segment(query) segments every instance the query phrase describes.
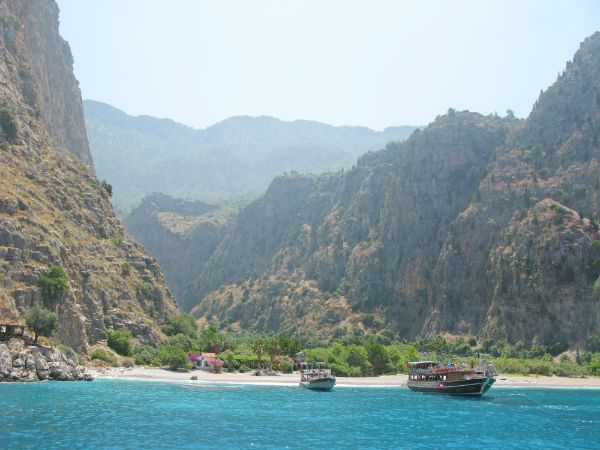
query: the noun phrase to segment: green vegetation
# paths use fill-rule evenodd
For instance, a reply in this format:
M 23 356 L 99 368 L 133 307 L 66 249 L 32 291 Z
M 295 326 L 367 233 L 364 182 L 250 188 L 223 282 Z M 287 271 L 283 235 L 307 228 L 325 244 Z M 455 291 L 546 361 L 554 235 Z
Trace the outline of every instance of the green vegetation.
M 54 308 L 59 300 L 61 299 L 64 293 L 68 292 L 69 288 L 67 273 L 63 266 L 55 265 L 50 267 L 46 273 L 41 276 L 38 283 L 41 289 L 42 297 L 45 305 L 49 308 Z
M 129 261 L 125 261 L 122 263 L 121 270 L 121 275 L 124 277 L 129 277 L 131 273 L 131 264 Z
M 26 324 L 34 333 L 34 344 L 37 344 L 38 338 L 40 336 L 44 336 L 48 337 L 54 334 L 58 328 L 58 317 L 56 313 L 40 307 L 34 307 L 26 314 Z
M 478 363 L 478 353 L 486 354 L 486 360 L 492 360 L 500 373 L 569 376 L 600 375 L 600 336 L 589 336 L 585 351 L 579 352 L 574 360 L 566 356 L 567 345 L 559 342 L 547 346 L 535 344 L 528 348 L 519 342 L 513 345 L 503 342 L 486 341 L 479 343 L 475 337 L 470 336 L 446 339 L 442 336 L 415 340 L 411 342 L 399 338 L 389 329 L 377 334 L 350 333 L 345 328 L 331 343 L 316 340 L 312 337 L 296 337 L 284 335 L 264 335 L 244 331 L 237 333 L 227 333 L 210 323 L 199 330 L 193 316 L 182 314 L 169 318 L 162 329 L 169 337 L 168 342 L 159 347 L 141 346 L 134 349 L 133 356 L 136 364 L 150 366 L 166 366 L 173 369 L 190 367 L 187 353 L 214 352 L 224 363 L 223 370 L 245 372 L 267 367 L 290 374 L 295 367 L 288 360 L 302 350 L 306 352 L 306 361 L 324 362 L 336 376 L 374 376 L 388 374 L 406 373 L 408 362 L 425 358 L 456 363 Z M 555 360 L 562 354 L 560 361 Z
M 118 365 L 117 360 L 116 358 L 105 351 L 105 350 L 101 348 L 97 348 L 90 353 L 90 358 L 93 360 L 101 360 L 106 362 L 112 365 L 112 366 L 116 366 Z
M 134 367 L 135 363 L 133 359 L 128 357 L 124 357 L 122 361 L 122 366 L 128 368 Z
M 160 350 L 160 361 L 162 365 L 167 366 L 171 369 L 175 370 L 179 368 L 191 368 L 191 362 L 189 361 L 187 352 L 180 348 L 172 346 L 166 346 Z
M 130 330 L 124 329 L 113 331 L 108 331 L 108 338 L 107 342 L 109 347 L 117 353 L 122 356 L 131 356 L 133 348 L 130 338 L 131 334 Z
M 420 359 L 419 353 L 413 344 L 405 343 L 392 344 L 387 346 L 377 341 L 375 337 L 371 337 L 362 345 L 353 344 L 348 345 L 338 342 L 327 348 L 308 349 L 307 360 L 321 361 L 327 363 L 333 373 L 339 376 L 366 376 L 401 373 L 406 371 L 408 361 Z
M 11 111 L 7 108 L 2 108 L 0 111 L 0 125 L 5 135 L 9 141 L 13 141 L 17 137 L 18 129 L 18 123 L 15 117 Z
M 590 375 L 599 376 L 600 376 L 600 353 L 594 353 L 590 355 L 589 361 L 586 362 L 586 366 L 585 366 L 587 371 Z
M 138 282 L 137 290 L 140 295 L 147 299 L 151 297 L 152 291 L 152 285 L 148 283 L 144 282 L 140 282 L 139 284 Z
M 58 349 L 64 352 L 70 351 L 73 349 L 69 346 L 61 343 L 57 345 L 57 347 Z
M 192 338 L 196 337 L 197 331 L 198 328 L 194 318 L 188 314 L 182 314 L 170 317 L 165 325 L 162 326 L 162 331 L 168 336 L 172 336 L 176 335 L 181 334 L 188 336 Z
M 111 184 L 110 184 L 104 180 L 102 180 L 101 185 L 102 188 L 108 193 L 109 197 L 112 197 L 113 192 L 113 188 Z
M 289 361 L 285 360 L 283 360 L 281 364 L 281 371 L 284 373 L 289 374 L 293 373 L 293 366 Z
M 146 345 L 144 346 L 138 347 L 135 349 L 134 358 L 135 364 L 145 366 L 160 366 L 160 349 L 156 347 Z

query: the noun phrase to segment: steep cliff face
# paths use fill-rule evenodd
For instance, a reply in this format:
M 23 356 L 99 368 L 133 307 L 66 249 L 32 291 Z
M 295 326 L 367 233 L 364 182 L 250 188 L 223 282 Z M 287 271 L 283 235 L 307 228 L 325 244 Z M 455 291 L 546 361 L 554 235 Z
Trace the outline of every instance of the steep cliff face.
M 71 152 L 87 165 L 92 166 L 92 157 L 89 149 L 83 116 L 83 109 L 80 90 L 73 73 L 73 60 L 69 46 L 58 33 L 58 7 L 53 0 L 33 1 L 5 0 L 2 9 L 3 50 L 11 55 L 7 60 L 10 77 L 19 89 L 24 103 L 33 110 L 33 114 L 50 136 L 55 147 Z
M 580 343 L 600 328 L 599 299 L 593 288 L 594 282 L 600 273 L 594 244 L 599 238 L 593 218 L 599 217 L 600 97 L 600 33 L 585 40 L 562 76 L 540 97 L 526 121 L 518 127 L 497 152 L 497 156 L 479 187 L 480 201 L 473 204 L 459 216 L 450 228 L 445 246 L 437 265 L 434 289 L 436 300 L 427 323 L 431 329 L 464 329 L 481 330 L 483 337 L 509 336 L 512 340 Z
M 352 171 L 315 178 L 289 177 L 276 180 L 264 197 L 247 207 L 207 263 L 196 284 L 184 296 L 186 307 L 197 303 L 194 314 L 238 326 L 264 329 L 289 329 L 308 318 L 308 325 L 328 337 L 339 328 L 390 328 L 407 337 L 445 332 L 478 334 L 483 338 L 505 338 L 512 341 L 579 344 L 600 328 L 599 291 L 600 260 L 597 254 L 600 238 L 595 220 L 600 213 L 598 158 L 600 153 L 600 33 L 585 40 L 563 75 L 538 101 L 526 121 L 451 111 L 405 142 L 365 156 Z
M 8 1 L 0 2 L 0 22 L 2 26 L 0 37 L 0 103 L 4 119 L 0 136 L 0 319 L 21 320 L 30 307 L 43 303 L 38 279 L 54 264 L 66 268 L 70 289 L 53 307 L 58 312 L 60 325 L 57 339 L 84 353 L 90 344 L 105 339 L 107 328 L 127 326 L 139 340 L 151 342 L 162 337 L 156 323 L 178 310 L 166 287 L 158 263 L 145 254 L 142 247 L 129 239 L 123 226 L 113 212 L 108 195 L 93 173 L 85 136 L 79 92 L 71 70 L 72 64 L 68 47 L 58 34 L 57 7 L 53 2 L 40 0 L 26 2 Z
M 427 310 L 417 304 L 427 300 L 427 286 L 431 278 L 430 267 L 443 243 L 443 233 L 448 224 L 468 203 L 495 148 L 499 145 L 512 121 L 468 113 L 457 113 L 450 117 L 442 117 L 426 130 L 414 134 L 406 143 L 390 145 L 383 151 L 367 154 L 352 171 L 319 177 L 285 177 L 275 180 L 264 197 L 246 208 L 207 264 L 195 286 L 182 298 L 185 306 L 194 305 L 193 294 L 199 294 L 196 301 L 214 288 L 233 282 L 246 284 L 245 295 L 256 303 L 255 310 L 266 315 L 259 328 L 266 330 L 273 324 L 288 319 L 279 317 L 276 298 L 287 297 L 298 311 L 303 311 L 308 301 L 312 306 L 315 326 L 332 332 L 335 327 L 353 328 L 365 313 L 384 317 L 387 325 L 406 335 L 417 335 Z M 211 314 L 227 322 L 235 322 L 238 316 L 229 303 L 225 316 L 218 313 L 219 297 L 232 298 L 227 289 L 219 289 L 194 308 L 194 314 Z M 293 295 L 296 289 L 304 290 L 308 282 L 310 295 Z M 256 317 L 250 322 L 241 322 L 242 326 L 256 325 Z M 395 316 L 401 309 L 404 319 L 411 314 L 409 321 Z

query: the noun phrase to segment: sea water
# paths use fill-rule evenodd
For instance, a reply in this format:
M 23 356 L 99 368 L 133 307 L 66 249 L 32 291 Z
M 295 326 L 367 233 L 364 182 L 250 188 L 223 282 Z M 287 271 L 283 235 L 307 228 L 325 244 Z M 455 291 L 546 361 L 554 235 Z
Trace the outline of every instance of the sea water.
M 82 449 L 215 448 L 280 449 L 309 448 L 313 449 L 422 448 L 507 448 L 530 449 L 565 448 L 600 449 L 600 389 L 563 389 L 493 388 L 481 399 L 414 393 L 405 388 L 357 388 L 337 387 L 331 393 L 310 391 L 296 386 L 219 385 L 198 382 L 173 383 L 143 381 L 97 380 L 93 382 L 51 382 L 31 384 L 0 384 L 0 448 L 10 449 L 47 448 Z

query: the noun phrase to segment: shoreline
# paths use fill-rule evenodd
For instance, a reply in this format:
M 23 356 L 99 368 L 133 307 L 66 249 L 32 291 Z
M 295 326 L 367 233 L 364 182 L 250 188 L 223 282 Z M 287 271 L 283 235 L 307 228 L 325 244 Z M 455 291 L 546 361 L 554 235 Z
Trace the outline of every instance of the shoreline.
M 274 376 L 255 376 L 249 373 L 230 373 L 224 372 L 218 374 L 196 370 L 185 372 L 180 372 L 154 368 L 134 367 L 136 368 L 127 368 L 87 369 L 95 379 L 109 379 L 138 381 L 183 382 L 203 384 L 209 383 L 220 384 L 253 385 L 286 386 L 297 386 L 299 382 L 299 373 L 281 374 Z M 585 389 L 600 389 L 600 377 L 574 378 L 551 376 L 532 376 L 498 375 L 494 387 L 513 387 Z M 408 376 L 404 374 L 386 375 L 372 377 L 338 377 L 336 387 L 385 388 L 405 388 Z M 192 381 L 191 377 L 198 377 Z

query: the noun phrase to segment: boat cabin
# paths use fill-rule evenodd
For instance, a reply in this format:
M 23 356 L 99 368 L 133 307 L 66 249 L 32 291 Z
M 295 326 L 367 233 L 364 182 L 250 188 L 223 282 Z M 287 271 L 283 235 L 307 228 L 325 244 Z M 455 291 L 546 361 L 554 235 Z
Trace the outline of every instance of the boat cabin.
M 301 368 L 301 381 L 308 381 L 325 377 L 332 377 L 331 369 L 326 368 L 324 362 L 309 362 L 307 363 L 302 363 Z
M 466 379 L 473 374 L 473 370 L 468 370 L 465 365 L 457 365 L 450 363 L 444 363 L 433 361 L 420 361 L 416 362 L 408 362 L 409 372 L 409 381 L 450 381 Z
M 0 323 L 0 341 L 8 340 L 12 338 L 24 338 L 25 328 L 27 328 L 23 325 L 14 323 Z

